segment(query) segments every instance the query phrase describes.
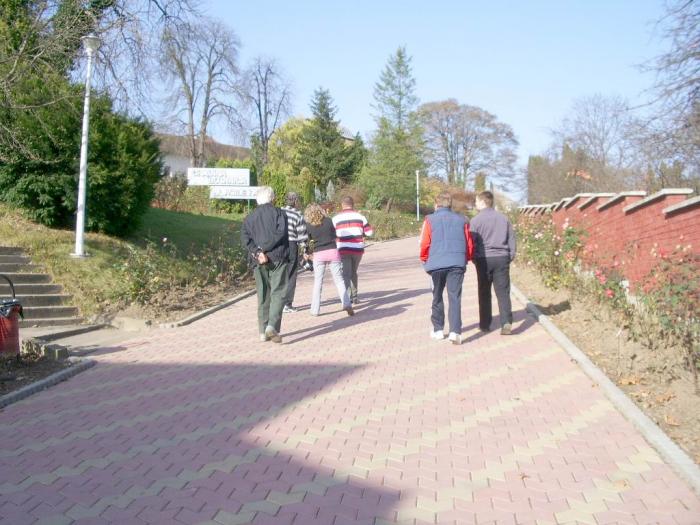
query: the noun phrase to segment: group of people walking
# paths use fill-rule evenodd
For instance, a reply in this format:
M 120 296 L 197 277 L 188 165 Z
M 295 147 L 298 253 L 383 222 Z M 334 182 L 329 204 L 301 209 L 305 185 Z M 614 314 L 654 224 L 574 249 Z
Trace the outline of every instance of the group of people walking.
M 253 261 L 258 303 L 258 321 L 260 340 L 281 343 L 281 315 L 299 310 L 293 305 L 300 259 L 313 264 L 314 280 L 310 309 L 311 315 L 319 316 L 325 271 L 329 269 L 343 310 L 350 316 L 354 315 L 354 307 L 358 302 L 358 268 L 364 252 L 365 238 L 373 235 L 373 229 L 364 216 L 355 210 L 352 197 L 346 195 L 341 202 L 342 210 L 331 218 L 319 204 L 311 203 L 301 213 L 299 196 L 295 193 L 286 194 L 286 206 L 278 209 L 274 204 L 275 195 L 272 187 L 264 186 L 257 191 L 256 200 L 259 206 L 244 219 L 241 231 L 242 243 Z M 438 340 L 448 338 L 453 344 L 461 344 L 461 304 L 462 288 L 467 262 L 473 261 L 477 273 L 479 308 L 479 327 L 482 332 L 490 332 L 492 321 L 491 288 L 495 289 L 499 310 L 502 336 L 511 334 L 513 320 L 510 293 L 509 267 L 516 254 L 516 243 L 512 226 L 507 217 L 493 209 L 494 199 L 492 192 L 484 191 L 476 196 L 477 215 L 471 220 L 452 210 L 452 196 L 446 192 L 436 197 L 434 213 L 426 216 L 420 235 L 420 258 L 432 284 L 431 338 Z M 446 289 L 448 298 L 448 330 L 446 335 L 444 295 Z
M 365 237 L 373 236 L 373 229 L 365 217 L 354 209 L 354 202 L 351 196 L 344 197 L 341 202 L 342 210 L 331 219 L 322 207 L 315 203 L 308 205 L 302 215 L 299 196 L 291 191 L 286 196 L 286 206 L 278 208 L 273 205 L 275 196 L 272 187 L 262 186 L 256 194 L 257 208 L 246 217 L 241 228 L 242 244 L 249 254 L 254 265 L 254 274 L 258 299 L 258 320 L 260 340 L 280 343 L 282 339 L 280 334 L 282 314 L 299 311 L 293 304 L 295 295 L 300 251 L 305 261 L 313 262 L 314 282 L 311 300 L 310 313 L 315 316 L 320 314 L 321 300 L 325 270 L 329 268 L 343 309 L 350 316 L 354 315 L 353 305 L 358 304 L 358 268 L 363 255 Z
M 491 288 L 495 289 L 498 304 L 502 335 L 511 335 L 513 318 L 510 297 L 510 282 L 509 267 L 516 254 L 516 242 L 512 225 L 506 216 L 494 209 L 494 197 L 491 191 L 483 191 L 476 196 L 477 215 L 470 221 L 463 215 L 452 211 L 452 196 L 447 192 L 439 194 L 435 202 L 435 212 L 425 218 L 420 236 L 420 258 L 432 281 L 431 338 L 439 340 L 444 339 L 445 310 L 443 296 L 446 288 L 448 297 L 448 339 L 455 344 L 461 344 L 461 333 L 462 329 L 461 308 L 462 286 L 467 263 L 473 260 L 477 274 L 479 309 L 479 327 L 482 332 L 489 332 L 492 324 Z

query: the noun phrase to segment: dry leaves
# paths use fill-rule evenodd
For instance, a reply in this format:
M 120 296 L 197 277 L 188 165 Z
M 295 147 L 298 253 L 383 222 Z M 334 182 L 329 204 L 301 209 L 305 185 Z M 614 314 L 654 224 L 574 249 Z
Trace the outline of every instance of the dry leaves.
M 664 418 L 665 423 L 669 425 L 669 426 L 673 426 L 675 427 L 680 426 L 681 423 L 677 420 L 671 415 L 665 413 Z

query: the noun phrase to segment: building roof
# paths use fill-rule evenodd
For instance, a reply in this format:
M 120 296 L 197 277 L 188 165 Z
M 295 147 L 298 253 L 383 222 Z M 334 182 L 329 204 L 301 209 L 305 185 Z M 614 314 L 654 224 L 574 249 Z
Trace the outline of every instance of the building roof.
M 211 160 L 225 159 L 236 160 L 244 160 L 250 158 L 250 149 L 248 148 L 220 143 L 209 137 L 205 138 L 204 153 L 205 158 Z M 190 156 L 188 141 L 189 137 L 162 133 L 157 133 L 157 136 L 160 140 L 160 149 L 163 154 L 167 154 L 189 158 Z

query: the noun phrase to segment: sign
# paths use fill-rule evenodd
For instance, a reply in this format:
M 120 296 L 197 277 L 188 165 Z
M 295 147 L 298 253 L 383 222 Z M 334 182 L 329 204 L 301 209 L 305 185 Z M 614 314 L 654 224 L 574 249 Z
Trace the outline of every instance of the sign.
M 187 177 L 189 186 L 250 186 L 250 169 L 218 168 L 188 168 Z
M 240 186 L 212 186 L 210 189 L 210 199 L 255 199 L 259 186 L 248 186 L 244 187 Z

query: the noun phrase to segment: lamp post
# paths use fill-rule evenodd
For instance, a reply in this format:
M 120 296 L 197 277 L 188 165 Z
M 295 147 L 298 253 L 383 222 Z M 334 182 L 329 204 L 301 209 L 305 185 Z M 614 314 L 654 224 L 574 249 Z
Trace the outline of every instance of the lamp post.
M 92 69 L 93 57 L 100 43 L 99 38 L 92 33 L 81 38 L 87 55 L 87 65 L 82 130 L 78 195 L 76 225 L 75 251 L 71 256 L 79 258 L 85 257 L 84 246 L 85 212 L 87 173 L 87 158 L 88 140 L 90 97 L 90 88 Z
M 416 220 L 419 221 L 420 219 L 420 197 L 419 176 L 419 170 L 416 170 Z

